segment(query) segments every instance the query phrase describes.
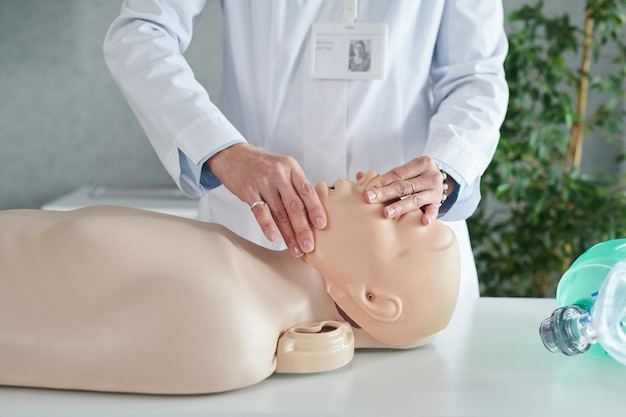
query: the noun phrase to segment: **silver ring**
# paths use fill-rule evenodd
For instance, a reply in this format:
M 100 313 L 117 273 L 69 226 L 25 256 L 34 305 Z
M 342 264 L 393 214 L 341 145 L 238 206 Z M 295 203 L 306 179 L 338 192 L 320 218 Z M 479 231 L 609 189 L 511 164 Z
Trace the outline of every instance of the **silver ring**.
M 258 200 L 254 201 L 249 205 L 251 210 L 253 210 L 256 206 L 261 205 L 266 205 L 267 203 L 262 200 Z

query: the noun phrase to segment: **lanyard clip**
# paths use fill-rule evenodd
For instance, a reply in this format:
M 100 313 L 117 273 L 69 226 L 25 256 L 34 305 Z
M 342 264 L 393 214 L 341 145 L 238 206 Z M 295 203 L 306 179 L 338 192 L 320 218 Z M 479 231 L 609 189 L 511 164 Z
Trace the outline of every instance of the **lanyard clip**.
M 358 0 L 344 0 L 344 24 L 346 28 L 354 28 L 357 16 Z

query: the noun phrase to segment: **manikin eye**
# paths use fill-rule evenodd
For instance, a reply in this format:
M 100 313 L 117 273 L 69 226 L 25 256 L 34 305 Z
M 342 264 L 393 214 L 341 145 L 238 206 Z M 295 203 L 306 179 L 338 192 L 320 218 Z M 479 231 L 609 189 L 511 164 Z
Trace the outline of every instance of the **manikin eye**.
M 375 295 L 372 293 L 367 293 L 367 298 L 369 301 L 373 301 L 375 299 Z

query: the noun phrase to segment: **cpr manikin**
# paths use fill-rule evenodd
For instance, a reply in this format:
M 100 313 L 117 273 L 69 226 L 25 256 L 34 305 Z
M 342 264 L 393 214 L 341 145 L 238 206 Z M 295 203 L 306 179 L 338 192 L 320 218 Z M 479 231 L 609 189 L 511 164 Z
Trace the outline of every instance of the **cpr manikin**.
M 426 227 L 419 221 L 420 211 L 407 213 L 398 220 L 384 219 L 381 205 L 364 204 L 362 187 L 374 173 L 368 173 L 356 183 L 340 180 L 330 187 L 323 183 L 316 187 L 330 219 L 327 228 L 316 232 L 316 251 L 300 259 L 252 244 L 219 225 L 122 207 L 95 207 L 66 212 L 11 210 L 0 212 L 0 385 L 143 393 L 172 394 L 212 393 L 240 388 L 260 382 L 277 370 L 285 372 L 308 372 L 335 368 L 350 360 L 353 347 L 412 347 L 427 343 L 449 322 L 456 303 L 460 276 L 458 247 L 453 231 L 437 221 Z

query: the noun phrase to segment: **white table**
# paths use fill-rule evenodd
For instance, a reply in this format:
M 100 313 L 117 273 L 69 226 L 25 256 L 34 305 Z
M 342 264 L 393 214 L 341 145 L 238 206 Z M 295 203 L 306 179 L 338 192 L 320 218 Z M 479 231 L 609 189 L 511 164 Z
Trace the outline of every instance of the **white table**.
M 58 210 L 62 211 L 97 205 L 111 205 L 137 208 L 194 219 L 197 218 L 198 204 L 198 199 L 194 199 L 184 196 L 178 188 L 174 187 L 112 187 L 100 185 L 98 186 L 85 186 L 77 188 L 68 193 L 45 204 L 41 208 L 47 210 Z
M 275 375 L 255 386 L 237 391 L 214 395 L 176 397 L 78 392 L 0 387 L 0 416 L 55 416 L 74 417 L 122 415 L 127 416 L 304 416 L 348 415 L 359 416 L 533 416 L 616 416 L 625 414 L 626 367 L 614 361 L 589 356 L 571 357 L 549 353 L 543 346 L 538 335 L 538 324 L 555 308 L 555 301 L 551 299 L 483 298 L 457 313 L 451 324 L 431 346 L 408 351 L 360 350 L 349 365 L 337 371 L 308 375 Z

